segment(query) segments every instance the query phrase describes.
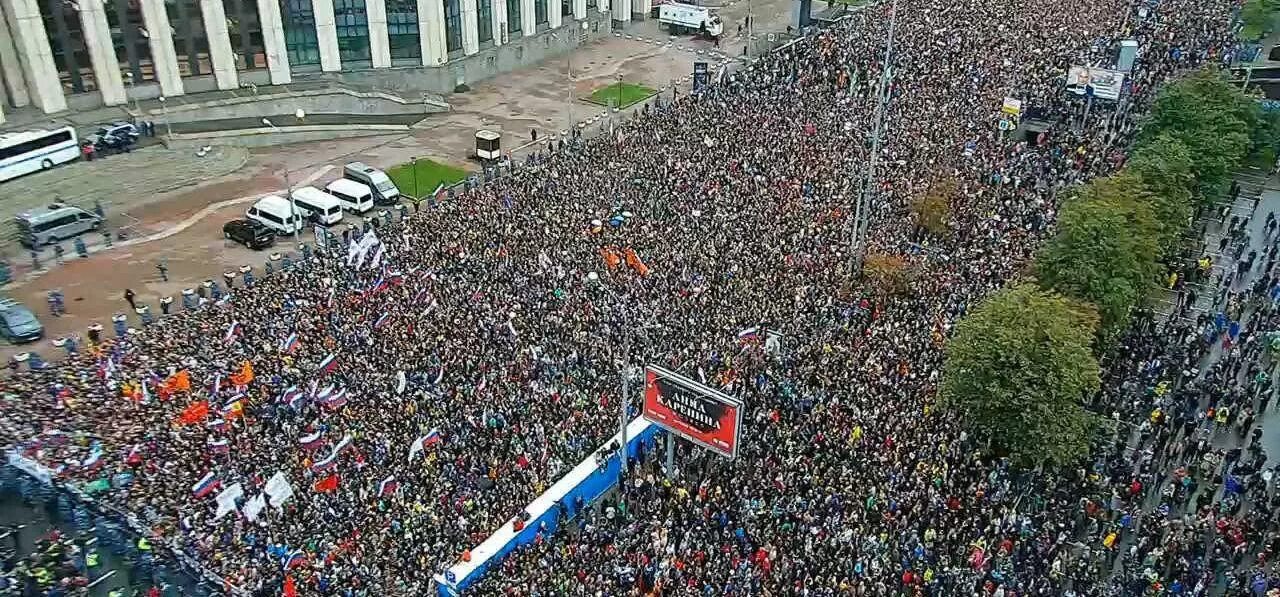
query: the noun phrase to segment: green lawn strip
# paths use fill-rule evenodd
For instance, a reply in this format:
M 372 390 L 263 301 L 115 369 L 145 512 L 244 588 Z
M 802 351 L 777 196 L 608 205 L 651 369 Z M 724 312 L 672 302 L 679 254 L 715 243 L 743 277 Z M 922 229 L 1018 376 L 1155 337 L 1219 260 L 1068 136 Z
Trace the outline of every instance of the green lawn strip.
M 587 98 L 590 102 L 604 106 L 614 105 L 621 108 L 625 108 L 642 101 L 655 94 L 655 90 L 641 85 L 623 82 L 618 82 L 597 89 Z
M 467 171 L 427 159 L 418 159 L 416 163 L 416 177 L 414 170 L 415 162 L 410 162 L 394 167 L 387 172 L 389 176 L 400 192 L 415 198 L 419 198 L 429 195 L 440 183 L 448 186 L 461 181 L 469 175 Z

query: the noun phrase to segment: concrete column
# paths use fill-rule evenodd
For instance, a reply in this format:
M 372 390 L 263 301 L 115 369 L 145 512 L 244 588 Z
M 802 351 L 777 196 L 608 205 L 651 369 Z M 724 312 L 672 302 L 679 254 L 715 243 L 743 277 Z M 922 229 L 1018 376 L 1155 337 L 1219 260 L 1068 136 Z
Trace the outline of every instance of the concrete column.
M 54 63 L 54 53 L 49 45 L 49 38 L 45 34 L 45 19 L 40 17 L 40 9 L 35 0 L 0 0 L 4 7 L 5 19 L 13 36 L 13 45 L 18 54 L 18 63 L 22 65 L 22 74 L 28 84 L 27 92 L 32 102 L 46 114 L 67 110 L 67 96 L 63 95 L 63 82 L 58 76 L 58 68 Z
M 366 13 L 370 39 L 371 60 L 373 68 L 385 68 L 390 67 L 391 61 L 388 32 L 385 0 L 366 0 Z
M 460 4 L 460 8 L 462 12 L 462 42 L 465 55 L 472 55 L 479 52 L 477 0 L 461 0 Z
M 631 2 L 635 0 L 613 0 L 612 20 L 626 23 L 630 21 L 632 17 L 632 11 Z
M 561 7 L 560 0 L 546 0 L 548 12 L 548 24 L 550 29 L 556 29 L 561 26 L 563 18 Z
M 336 22 L 332 0 L 312 0 L 312 5 L 322 70 L 326 72 L 336 72 L 341 70 L 341 66 L 336 34 Z
M 3 124 L 5 121 L 3 110 L 4 109 L 0 108 L 0 124 Z
M 184 94 L 184 90 L 173 41 L 173 31 L 166 10 L 164 0 L 142 0 L 141 4 L 144 22 L 148 35 L 148 39 L 155 75 L 164 96 L 176 96 Z
M 61 83 L 36 0 L 0 0 L 8 28 L 13 37 L 14 47 L 23 72 L 23 78 L 28 85 L 27 90 L 31 101 L 46 114 L 65 111 L 67 106 Z
M 116 58 L 115 49 L 105 12 L 103 0 L 81 0 L 78 4 L 83 36 L 99 91 L 105 106 L 123 105 L 127 102 L 120 65 Z
M 424 66 L 439 66 L 445 64 L 447 57 L 445 31 L 444 13 L 442 0 L 417 0 L 420 38 Z
M 224 7 L 222 0 L 200 0 L 200 6 L 202 18 L 205 28 L 213 70 L 218 89 L 223 90 L 234 89 L 238 87 L 238 78 L 235 62 L 236 58 L 231 46 Z
M 632 10 L 635 20 L 643 20 L 649 16 L 651 8 L 651 0 L 631 0 Z
M 271 84 L 280 85 L 291 83 L 290 67 L 283 29 L 279 5 L 277 0 L 257 0 L 258 11 L 263 37 L 264 51 L 267 61 Z
M 521 18 L 522 30 L 523 37 L 531 37 L 536 34 L 537 28 L 535 6 L 534 0 L 521 0 L 520 3 L 522 14 Z
M 492 0 L 491 7 L 491 11 L 493 38 L 493 42 L 495 47 L 503 45 L 504 36 L 508 35 L 506 30 L 507 24 L 507 15 L 506 0 Z
M 573 0 L 573 18 L 580 21 L 586 19 L 588 7 L 587 6 L 587 0 Z M 579 32 L 575 32 L 576 36 Z
M 28 93 L 21 63 L 6 19 L 4 5 L 0 2 L 0 76 L 4 81 L 4 87 L 11 105 L 19 108 L 30 104 L 30 97 Z

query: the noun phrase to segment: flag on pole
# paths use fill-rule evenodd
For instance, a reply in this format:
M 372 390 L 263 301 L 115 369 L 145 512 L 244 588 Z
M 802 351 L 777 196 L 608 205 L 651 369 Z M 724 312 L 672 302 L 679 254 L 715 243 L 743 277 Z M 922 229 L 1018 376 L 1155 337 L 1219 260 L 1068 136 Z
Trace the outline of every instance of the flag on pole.
M 217 488 L 218 484 L 217 476 L 211 470 L 192 486 L 192 493 L 195 498 L 202 498 L 210 494 Z
M 378 494 L 381 498 L 396 493 L 398 489 L 399 484 L 394 475 L 390 475 L 379 483 Z
M 280 351 L 287 354 L 292 353 L 299 345 L 300 339 L 297 333 L 292 333 L 280 343 Z
M 230 453 L 230 446 L 228 440 L 221 438 L 217 439 L 210 439 L 208 442 L 208 448 L 211 453 L 215 454 L 224 455 Z
M 233 321 L 228 327 L 224 336 L 224 343 L 229 344 L 235 341 L 236 337 L 241 333 L 239 321 Z
M 373 325 L 374 330 L 379 329 L 386 325 L 390 320 L 390 311 L 384 311 L 377 319 Z
M 336 467 L 337 461 L 338 453 L 335 451 L 323 459 L 313 462 L 311 469 L 313 473 L 320 473 L 329 471 Z
M 282 566 L 285 570 L 289 570 L 305 564 L 307 559 L 305 554 L 300 550 L 294 550 L 282 558 Z M 291 584 L 287 580 L 285 584 Z M 288 580 L 292 580 L 290 576 Z
M 299 438 L 299 443 L 303 449 L 314 450 L 319 448 L 323 442 L 323 433 L 320 431 L 316 431 L 309 434 L 305 434 Z
M 429 432 L 419 437 L 411 444 L 409 456 L 409 461 L 412 462 L 418 453 L 422 452 L 426 448 L 442 442 L 442 438 L 438 429 L 433 429 Z
M 331 353 L 322 360 L 317 368 L 317 373 L 322 376 L 330 373 L 337 368 L 337 358 L 336 353 Z
M 319 493 L 331 492 L 337 490 L 339 482 L 339 477 L 336 473 L 327 476 L 314 484 L 314 490 Z
M 194 424 L 203 420 L 209 415 L 209 407 L 208 402 L 204 400 L 200 400 L 192 403 L 184 409 L 176 421 L 179 426 Z

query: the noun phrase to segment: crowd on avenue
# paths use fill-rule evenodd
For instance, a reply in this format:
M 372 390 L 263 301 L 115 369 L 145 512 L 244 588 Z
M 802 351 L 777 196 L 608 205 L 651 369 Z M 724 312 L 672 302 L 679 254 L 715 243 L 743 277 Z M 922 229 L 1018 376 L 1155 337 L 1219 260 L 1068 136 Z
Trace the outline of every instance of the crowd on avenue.
M 1229 62 L 1234 49 L 1231 0 L 1081 0 L 898 0 L 882 152 L 870 201 L 869 252 L 909 255 L 910 291 L 890 299 L 860 285 L 849 241 L 854 203 L 865 173 L 893 2 L 871 5 L 697 94 L 643 112 L 604 138 L 569 144 L 514 174 L 384 222 L 365 237 L 245 285 L 191 313 L 166 316 L 138 331 L 87 346 L 67 361 L 1 381 L 0 438 L 68 482 L 135 517 L 157 549 L 190 553 L 237 591 L 258 595 L 426 595 L 435 574 L 450 567 L 617 430 L 622 368 L 659 363 L 745 401 L 741 451 L 729 461 L 682 442 L 671 479 L 653 457 L 634 462 L 622 496 L 505 560 L 469 590 L 475 594 L 1111 595 L 1263 595 L 1280 587 L 1272 562 L 1280 543 L 1275 484 L 1253 424 L 1274 401 L 1261 361 L 1261 332 L 1276 326 L 1271 265 L 1251 255 L 1236 277 L 1200 273 L 1204 285 L 1226 285 L 1182 318 L 1149 313 L 1125 336 L 1092 407 L 1116 420 L 1115 438 L 1077 471 L 1032 474 L 991 458 L 955 423 L 932 409 L 946 337 L 966 308 L 1016 274 L 1054 221 L 1056 204 L 1070 187 L 1116 168 L 1159 84 L 1185 70 Z M 1122 101 L 1093 103 L 1063 90 L 1069 65 L 1108 65 L 1120 38 L 1143 48 Z M 957 183 L 945 238 L 918 227 L 907 206 L 942 180 Z M 1050 128 L 1032 140 L 997 129 L 1004 97 L 1015 97 Z M 737 332 L 756 325 L 783 333 L 779 357 L 739 341 Z

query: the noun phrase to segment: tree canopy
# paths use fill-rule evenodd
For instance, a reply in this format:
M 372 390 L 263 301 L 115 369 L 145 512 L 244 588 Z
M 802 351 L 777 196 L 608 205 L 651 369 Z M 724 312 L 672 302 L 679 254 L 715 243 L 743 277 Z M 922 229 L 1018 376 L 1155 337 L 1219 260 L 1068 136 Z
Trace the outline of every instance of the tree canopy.
M 1094 417 L 1082 407 L 1082 397 L 1098 390 L 1101 370 L 1090 348 L 1098 317 L 1092 308 L 1030 285 L 1020 285 L 996 292 L 961 320 L 949 345 L 941 391 L 942 405 L 958 413 L 979 437 L 989 441 L 994 450 L 1024 465 L 1047 464 L 1056 466 L 1069 465 L 1087 453 Z
M 1068 297 L 1097 305 L 1105 336 L 1124 328 L 1130 310 L 1142 299 L 1157 271 L 1156 258 L 1159 249 L 1156 219 L 1151 206 L 1153 202 L 1143 185 L 1131 175 L 1120 175 L 1098 179 L 1082 187 L 1063 207 L 1059 216 L 1057 234 L 1044 245 L 1035 261 L 1035 272 L 1042 287 L 1054 290 Z

